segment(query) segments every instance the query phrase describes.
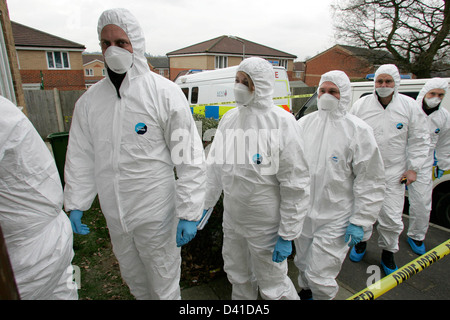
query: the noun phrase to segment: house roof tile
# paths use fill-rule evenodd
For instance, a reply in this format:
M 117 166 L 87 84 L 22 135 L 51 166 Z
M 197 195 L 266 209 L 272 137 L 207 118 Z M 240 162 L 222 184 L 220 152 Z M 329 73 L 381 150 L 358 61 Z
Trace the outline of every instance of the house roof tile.
M 226 54 L 243 54 L 243 41 L 245 44 L 245 55 L 268 57 L 278 57 L 292 59 L 298 58 L 297 56 L 275 49 L 238 37 L 235 39 L 228 36 L 222 36 L 212 39 L 177 50 L 167 53 L 168 56 L 179 55 L 183 55 L 203 53 Z
M 169 59 L 166 57 L 147 57 L 147 61 L 155 68 L 169 68 Z
M 11 21 L 13 35 L 16 47 L 33 47 L 56 48 L 79 49 L 85 49 L 84 45 L 65 39 L 55 36 L 33 28 Z
M 84 54 L 82 55 L 83 65 L 84 65 L 92 62 L 96 60 L 98 60 L 102 62 L 104 62 L 104 58 L 102 54 Z

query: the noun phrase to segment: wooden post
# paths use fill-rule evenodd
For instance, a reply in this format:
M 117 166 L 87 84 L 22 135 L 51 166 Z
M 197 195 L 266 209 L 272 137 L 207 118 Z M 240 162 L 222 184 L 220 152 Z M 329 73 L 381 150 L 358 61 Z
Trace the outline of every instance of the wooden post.
M 0 225 L 0 300 L 20 300 L 20 298 L 16 284 L 12 268 L 10 262 L 9 257 L 6 246 L 1 227 Z
M 53 89 L 55 105 L 57 119 L 59 132 L 64 132 L 64 122 L 61 105 L 60 97 L 59 92 L 57 88 L 55 88 Z

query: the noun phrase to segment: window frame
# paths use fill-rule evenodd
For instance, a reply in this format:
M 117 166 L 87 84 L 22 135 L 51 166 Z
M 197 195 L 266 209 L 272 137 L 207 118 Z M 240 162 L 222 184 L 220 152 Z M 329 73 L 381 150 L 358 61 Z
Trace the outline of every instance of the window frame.
M 71 69 L 70 62 L 70 56 L 68 51 L 46 51 L 46 56 L 48 69 L 51 70 L 67 70 Z M 61 67 L 57 67 L 56 64 L 56 57 L 55 53 L 57 54 L 59 53 L 60 55 Z M 48 55 L 51 55 L 52 60 L 50 60 L 50 56 Z
M 228 56 L 224 55 L 216 55 L 215 58 L 215 69 L 220 69 L 227 68 L 228 66 Z

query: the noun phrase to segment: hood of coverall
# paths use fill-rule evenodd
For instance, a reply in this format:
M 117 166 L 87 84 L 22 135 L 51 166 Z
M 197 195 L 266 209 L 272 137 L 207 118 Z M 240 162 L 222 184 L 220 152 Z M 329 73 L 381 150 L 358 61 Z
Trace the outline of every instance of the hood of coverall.
M 416 100 L 421 108 L 422 106 L 422 102 L 425 96 L 430 90 L 435 89 L 441 89 L 445 90 L 445 94 L 447 94 L 448 90 L 448 84 L 447 80 L 440 78 L 433 78 L 429 80 L 428 80 L 419 93 Z
M 139 23 L 132 13 L 126 9 L 122 8 L 114 8 L 116 9 L 105 10 L 101 15 L 98 21 L 97 31 L 99 40 L 101 40 L 101 32 L 106 25 L 113 24 L 124 30 L 130 40 L 133 50 L 134 59 L 132 68 L 128 72 L 129 76 L 133 77 L 150 71 L 145 55 L 145 37 L 142 29 Z
M 401 78 L 398 69 L 395 65 L 391 64 L 386 64 L 381 66 L 380 66 L 375 73 L 375 74 L 374 78 L 376 82 L 377 77 L 381 74 L 386 74 L 390 75 L 393 79 L 395 84 L 394 89 L 394 97 L 398 94 Z M 376 91 L 374 86 L 374 92 L 376 95 Z
M 350 107 L 351 99 L 351 88 L 350 81 L 347 75 L 343 71 L 335 70 L 323 74 L 319 83 L 319 89 L 322 84 L 323 83 L 328 81 L 333 83 L 339 88 L 340 94 L 340 98 L 338 107 L 334 111 L 329 111 L 319 110 L 321 113 L 326 112 L 336 116 L 344 115 Z
M 246 108 L 251 108 L 266 109 L 274 106 L 273 101 L 273 96 L 275 80 L 273 68 L 271 64 L 267 60 L 257 57 L 252 57 L 246 59 L 241 62 L 237 70 L 238 71 L 245 72 L 252 79 L 255 89 L 255 96 L 253 100 Z

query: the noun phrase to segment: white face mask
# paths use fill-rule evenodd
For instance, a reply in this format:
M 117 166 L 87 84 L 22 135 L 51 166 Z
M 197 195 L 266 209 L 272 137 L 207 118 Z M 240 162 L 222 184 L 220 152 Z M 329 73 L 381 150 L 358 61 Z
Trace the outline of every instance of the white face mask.
M 334 96 L 330 94 L 325 93 L 323 94 L 322 94 L 318 100 L 318 106 L 319 110 L 330 111 L 337 109 L 340 100 L 338 99 Z
M 104 56 L 107 66 L 114 72 L 119 74 L 123 74 L 130 70 L 133 63 L 133 54 L 127 50 L 116 46 L 111 46 L 106 49 Z
M 438 106 L 441 102 L 442 100 L 438 97 L 435 97 L 431 98 L 424 98 L 425 101 L 427 106 L 430 108 L 434 108 Z
M 240 83 L 236 83 L 234 87 L 234 92 L 236 103 L 240 105 L 247 105 L 253 100 L 254 96 L 254 92 L 251 92 L 249 88 L 246 86 Z
M 379 96 L 383 98 L 390 96 L 394 91 L 394 88 L 386 87 L 378 87 L 380 88 L 376 88 L 376 91 Z

